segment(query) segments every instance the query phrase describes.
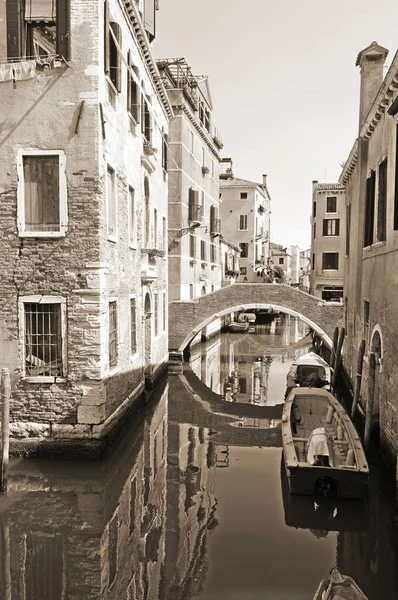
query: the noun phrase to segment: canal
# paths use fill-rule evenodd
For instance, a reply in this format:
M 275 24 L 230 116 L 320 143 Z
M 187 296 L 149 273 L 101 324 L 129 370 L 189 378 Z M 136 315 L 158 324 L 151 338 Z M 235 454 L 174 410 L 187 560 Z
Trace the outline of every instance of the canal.
M 280 418 L 287 371 L 293 359 L 308 351 L 312 341 L 307 328 L 299 319 L 282 315 L 250 332 L 221 334 L 193 346 L 182 375 L 171 375 L 132 421 L 104 460 L 91 462 L 57 461 L 18 458 L 11 461 L 8 494 L 0 499 L 0 598 L 7 600 L 75 600 L 102 599 L 135 600 L 311 600 L 321 579 L 336 565 L 343 574 L 351 575 L 371 600 L 393 600 L 398 597 L 397 549 L 390 527 L 395 493 L 375 450 L 369 458 L 371 467 L 370 496 L 362 501 L 329 502 L 319 507 L 311 498 L 289 495 L 281 460 Z

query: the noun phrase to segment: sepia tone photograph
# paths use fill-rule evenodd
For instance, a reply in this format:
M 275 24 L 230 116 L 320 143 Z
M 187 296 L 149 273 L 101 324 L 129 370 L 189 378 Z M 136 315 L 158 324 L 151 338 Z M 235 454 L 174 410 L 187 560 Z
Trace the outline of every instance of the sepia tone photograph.
M 398 129 L 398 5 L 396 0 L 298 0 L 0 0 L 0 600 L 398 600 L 398 324 Z

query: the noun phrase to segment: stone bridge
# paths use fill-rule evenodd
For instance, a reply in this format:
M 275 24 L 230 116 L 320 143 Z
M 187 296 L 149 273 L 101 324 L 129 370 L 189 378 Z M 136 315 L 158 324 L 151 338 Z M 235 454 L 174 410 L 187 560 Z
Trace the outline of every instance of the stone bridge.
M 274 308 L 279 311 L 298 317 L 310 326 L 330 349 L 335 326 L 342 326 L 343 306 L 336 303 L 328 303 L 298 289 L 284 284 L 261 284 L 240 283 L 225 287 L 191 301 L 174 301 L 169 304 L 169 348 L 171 353 L 181 353 L 197 333 L 216 318 L 221 317 L 231 312 L 253 309 Z

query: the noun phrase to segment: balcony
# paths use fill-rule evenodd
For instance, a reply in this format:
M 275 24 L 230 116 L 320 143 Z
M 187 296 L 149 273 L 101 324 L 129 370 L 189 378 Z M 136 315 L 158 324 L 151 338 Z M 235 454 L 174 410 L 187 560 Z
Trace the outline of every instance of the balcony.
M 217 148 L 220 150 L 223 148 L 224 144 L 218 131 L 215 127 L 214 129 L 213 138 L 213 140 Z
M 147 250 L 142 250 L 141 259 L 141 279 L 143 283 L 151 283 L 158 279 L 158 271 L 156 263 L 156 257 L 150 253 L 151 249 Z
M 150 172 L 148 173 L 153 173 L 156 169 L 156 156 L 157 148 L 152 145 L 148 140 L 144 139 L 143 142 L 143 146 L 141 158 L 141 162 L 144 167 Z

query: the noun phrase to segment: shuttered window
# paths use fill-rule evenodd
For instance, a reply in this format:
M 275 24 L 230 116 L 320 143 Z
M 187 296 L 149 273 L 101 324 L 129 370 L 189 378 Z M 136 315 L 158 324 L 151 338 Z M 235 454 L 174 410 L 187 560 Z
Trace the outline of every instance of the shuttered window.
M 372 170 L 370 175 L 367 180 L 366 189 L 365 217 L 364 238 L 364 247 L 369 246 L 373 244 L 374 238 L 374 225 L 375 203 L 375 171 Z
M 247 215 L 240 215 L 239 224 L 239 229 L 242 230 L 247 230 Z
M 122 37 L 121 28 L 119 24 L 115 22 L 111 22 L 109 32 L 110 37 L 109 48 L 109 76 L 111 81 L 118 93 L 121 91 L 121 69 L 122 59 L 121 55 L 122 41 Z
M 387 208 L 387 158 L 379 166 L 378 191 L 377 223 L 377 241 L 386 241 L 386 230 Z
M 339 226 L 340 220 L 338 219 L 324 219 L 323 222 L 323 236 L 339 236 Z
M 108 165 L 107 172 L 107 187 L 106 191 L 107 195 L 107 215 L 108 237 L 116 240 L 116 194 L 115 175 L 115 171 Z
M 140 104 L 140 93 L 138 81 L 139 81 L 139 71 L 137 67 L 133 64 L 130 51 L 129 50 L 127 58 L 127 109 L 133 119 L 134 119 L 135 123 L 140 123 L 140 113 L 141 109 Z
M 130 322 L 131 344 L 131 355 L 135 354 L 137 351 L 137 329 L 136 306 L 136 298 L 131 298 L 130 301 Z
M 118 363 L 118 329 L 117 306 L 117 301 L 109 301 L 109 330 L 108 332 L 109 336 L 108 340 L 109 350 L 109 367 L 112 368 L 116 367 Z

